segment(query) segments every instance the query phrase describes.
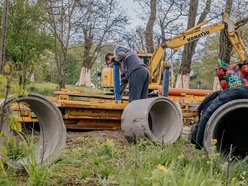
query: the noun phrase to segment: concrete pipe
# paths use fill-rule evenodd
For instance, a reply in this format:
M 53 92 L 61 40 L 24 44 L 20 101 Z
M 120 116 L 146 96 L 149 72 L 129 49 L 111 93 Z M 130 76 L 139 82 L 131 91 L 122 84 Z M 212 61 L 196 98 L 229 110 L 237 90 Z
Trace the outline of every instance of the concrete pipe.
M 135 140 L 138 138 L 147 138 L 155 142 L 167 144 L 175 142 L 179 137 L 181 133 L 183 125 L 181 108 L 179 104 L 170 99 L 166 97 L 160 97 L 152 98 L 137 100 L 130 103 L 126 106 L 122 114 L 121 121 L 121 127 L 125 135 L 128 140 Z
M 39 123 L 40 131 L 39 140 L 36 146 L 34 147 L 35 157 L 32 157 L 32 162 L 34 158 L 37 164 L 49 165 L 57 159 L 65 145 L 66 137 L 66 128 L 63 121 L 62 115 L 58 108 L 50 101 L 46 98 L 40 95 L 36 94 L 31 94 L 25 97 L 14 98 L 14 96 L 10 97 L 7 101 L 4 107 L 4 112 L 10 112 L 10 107 L 11 103 L 16 102 L 18 103 L 23 102 L 28 104 L 32 112 L 37 116 Z M 23 168 L 23 166 L 27 166 L 31 161 L 31 157 L 25 157 L 16 161 L 9 160 L 10 167 L 19 168 Z M 11 132 L 8 126 L 7 121 L 3 121 L 3 128 L 7 133 L 7 134 L 11 135 Z M 0 101 L 0 105 L 3 106 L 3 101 L 4 100 Z M 4 140 L 0 141 L 1 142 Z
M 208 154 L 213 153 L 213 148 L 210 147 L 214 145 L 211 142 L 212 139 L 217 139 L 217 143 L 216 146 L 218 151 L 224 154 L 228 154 L 232 143 L 232 155 L 242 157 L 248 156 L 248 134 L 247 136 L 248 126 L 246 116 L 248 113 L 248 99 L 238 99 L 229 102 L 225 104 L 220 107 L 212 114 L 207 123 L 205 129 L 204 136 L 203 145 Z

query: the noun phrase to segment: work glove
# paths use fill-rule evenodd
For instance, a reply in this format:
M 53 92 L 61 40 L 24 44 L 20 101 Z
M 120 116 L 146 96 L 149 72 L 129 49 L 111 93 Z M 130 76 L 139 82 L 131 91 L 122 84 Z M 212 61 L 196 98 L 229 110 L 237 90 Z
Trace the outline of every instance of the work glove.
M 118 63 L 115 58 L 116 57 L 112 57 L 111 62 L 114 63 Z

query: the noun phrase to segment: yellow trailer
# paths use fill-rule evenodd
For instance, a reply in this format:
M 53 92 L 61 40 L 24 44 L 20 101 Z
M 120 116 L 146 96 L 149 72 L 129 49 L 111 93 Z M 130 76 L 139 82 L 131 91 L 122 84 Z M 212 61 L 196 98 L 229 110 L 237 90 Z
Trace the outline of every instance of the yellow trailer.
M 121 100 L 114 100 L 114 96 L 110 95 L 96 94 L 88 94 L 73 90 L 63 90 L 54 92 L 54 96 L 46 97 L 57 106 L 61 112 L 65 124 L 68 129 L 100 130 L 104 129 L 115 130 L 120 128 L 121 122 L 121 116 L 124 109 L 128 103 L 128 97 L 125 97 Z M 194 96 L 183 93 L 179 96 L 168 96 L 173 100 L 178 101 L 181 107 L 183 114 L 184 125 L 188 125 L 194 123 L 197 119 L 197 107 L 201 102 L 205 96 Z M 38 122 L 36 117 L 27 104 L 23 105 L 22 103 L 14 103 L 12 107 L 14 111 L 18 116 L 18 121 L 23 122 L 29 123 L 33 123 Z

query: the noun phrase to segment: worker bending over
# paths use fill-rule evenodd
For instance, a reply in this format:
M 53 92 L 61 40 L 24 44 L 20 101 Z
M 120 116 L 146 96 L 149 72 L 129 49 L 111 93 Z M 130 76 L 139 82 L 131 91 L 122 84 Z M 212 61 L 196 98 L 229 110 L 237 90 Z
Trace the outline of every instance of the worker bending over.
M 144 99 L 148 97 L 148 86 L 150 78 L 150 73 L 148 69 L 147 70 L 147 65 L 141 62 L 139 57 L 132 51 L 126 48 L 122 47 L 116 47 L 114 51 L 114 56 L 113 56 L 115 61 L 119 62 L 119 63 L 121 67 L 122 74 L 121 75 L 121 89 L 120 94 L 122 95 L 128 83 L 129 83 L 129 102 L 140 99 Z

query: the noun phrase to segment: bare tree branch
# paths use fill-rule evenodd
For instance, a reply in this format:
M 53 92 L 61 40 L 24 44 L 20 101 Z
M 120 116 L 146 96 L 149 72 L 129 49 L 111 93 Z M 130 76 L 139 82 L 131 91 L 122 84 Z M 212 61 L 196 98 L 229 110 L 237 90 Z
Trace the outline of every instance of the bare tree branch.
M 247 24 L 248 22 L 248 17 L 245 18 L 241 20 L 236 22 L 235 24 L 237 28 L 238 29 L 243 26 Z

